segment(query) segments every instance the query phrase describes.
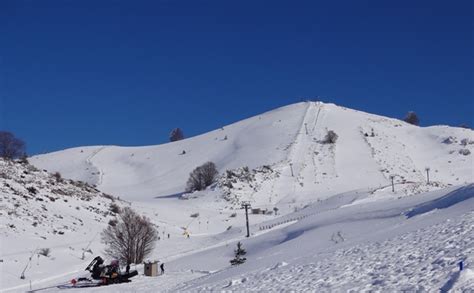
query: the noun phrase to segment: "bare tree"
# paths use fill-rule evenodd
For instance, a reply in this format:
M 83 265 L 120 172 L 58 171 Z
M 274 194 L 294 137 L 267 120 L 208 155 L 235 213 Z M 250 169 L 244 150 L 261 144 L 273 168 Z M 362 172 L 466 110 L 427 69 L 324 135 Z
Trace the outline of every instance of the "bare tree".
M 208 186 L 210 186 L 215 180 L 218 174 L 217 168 L 213 162 L 208 162 L 196 168 L 191 172 L 187 182 L 186 191 L 189 192 L 203 190 Z
M 419 125 L 419 119 L 416 113 L 412 111 L 409 111 L 405 117 L 404 120 L 406 122 L 413 125 Z
M 25 155 L 25 143 L 20 139 L 15 137 L 12 133 L 5 131 L 0 131 L 0 157 L 11 160 L 22 156 Z
M 109 225 L 102 233 L 102 241 L 108 246 L 105 250 L 106 254 L 110 256 L 118 259 L 123 263 L 141 263 L 145 257 L 149 255 L 154 248 L 159 235 L 148 218 L 139 215 L 132 209 L 126 206 L 119 215 L 118 222 L 114 225 Z
M 172 130 L 170 134 L 170 141 L 172 142 L 184 139 L 184 135 L 182 130 L 180 128 L 176 128 Z

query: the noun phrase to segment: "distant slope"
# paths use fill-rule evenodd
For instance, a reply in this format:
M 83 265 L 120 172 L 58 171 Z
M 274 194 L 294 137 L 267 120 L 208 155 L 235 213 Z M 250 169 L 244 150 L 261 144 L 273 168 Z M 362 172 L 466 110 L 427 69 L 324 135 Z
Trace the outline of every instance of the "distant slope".
M 134 200 L 149 200 L 158 197 L 183 192 L 189 172 L 197 166 L 207 161 L 214 161 L 221 172 L 243 166 L 256 167 L 268 164 L 281 175 L 276 178 L 260 183 L 260 189 L 252 191 L 254 200 L 263 203 L 315 200 L 339 192 L 368 187 L 375 188 L 390 185 L 390 175 L 396 175 L 395 182 L 410 182 L 414 184 L 427 181 L 425 167 L 430 167 L 430 179 L 441 187 L 452 184 L 460 184 L 473 181 L 473 154 L 466 155 L 460 154 L 460 150 L 474 151 L 474 138 L 472 130 L 442 126 L 422 128 L 397 120 L 319 102 L 305 102 L 287 106 L 244 120 L 205 134 L 180 141 L 156 146 L 136 147 L 103 146 L 91 147 L 81 147 L 33 157 L 30 162 L 41 168 L 61 172 L 64 177 L 82 180 L 97 185 L 100 190 Z M 328 129 L 333 130 L 340 136 L 335 145 L 321 143 Z M 406 193 L 416 193 L 417 186 L 410 186 Z

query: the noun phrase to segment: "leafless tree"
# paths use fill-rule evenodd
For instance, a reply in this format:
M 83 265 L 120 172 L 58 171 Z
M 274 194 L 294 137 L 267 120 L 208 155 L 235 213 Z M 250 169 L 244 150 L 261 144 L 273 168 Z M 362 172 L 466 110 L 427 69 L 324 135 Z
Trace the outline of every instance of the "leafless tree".
M 217 168 L 213 162 L 208 162 L 194 169 L 190 174 L 189 178 L 187 182 L 186 191 L 189 192 L 203 190 L 208 186 L 210 186 L 215 180 L 218 174 Z
M 172 142 L 184 139 L 184 135 L 182 130 L 180 128 L 176 128 L 172 130 L 170 134 L 170 141 Z
M 15 137 L 12 133 L 5 131 L 0 131 L 0 157 L 11 160 L 22 156 L 25 154 L 25 143 L 21 140 L 20 139 Z
M 416 113 L 412 111 L 409 111 L 404 119 L 404 121 L 413 125 L 419 125 L 419 119 Z
M 158 238 L 158 233 L 148 218 L 139 215 L 132 209 L 126 206 L 119 215 L 118 222 L 114 225 L 109 225 L 102 233 L 102 241 L 108 246 L 105 250 L 106 254 L 119 260 L 123 263 L 139 263 L 143 262 L 144 258 L 152 252 Z

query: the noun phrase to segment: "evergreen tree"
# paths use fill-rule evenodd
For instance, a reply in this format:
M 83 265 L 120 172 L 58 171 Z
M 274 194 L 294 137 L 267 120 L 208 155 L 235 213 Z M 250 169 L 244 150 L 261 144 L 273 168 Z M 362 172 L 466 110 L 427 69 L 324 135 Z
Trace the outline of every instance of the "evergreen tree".
M 230 260 L 231 265 L 238 265 L 243 263 L 246 261 L 246 257 L 241 257 L 246 254 L 246 253 L 245 249 L 242 248 L 242 244 L 243 243 L 239 242 L 237 244 L 237 248 L 238 249 L 234 250 L 235 255 L 234 259 Z

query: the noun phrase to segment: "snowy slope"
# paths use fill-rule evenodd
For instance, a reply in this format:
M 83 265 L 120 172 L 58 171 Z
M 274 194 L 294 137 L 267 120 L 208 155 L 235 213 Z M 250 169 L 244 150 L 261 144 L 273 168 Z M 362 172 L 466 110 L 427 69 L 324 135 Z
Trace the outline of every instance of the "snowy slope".
M 397 199 L 385 198 L 369 204 L 357 203 L 368 194 L 362 192 L 351 192 L 331 197 L 288 216 L 299 219 L 278 228 L 258 233 L 248 239 L 231 231 L 224 232 L 214 238 L 215 245 L 197 246 L 191 253 L 184 253 L 176 258 L 166 260 L 166 275 L 153 278 L 140 276 L 128 284 L 89 289 L 94 292 L 209 292 L 220 291 L 243 292 L 254 291 L 263 292 L 287 290 L 292 291 L 340 292 L 355 291 L 437 291 L 441 289 L 454 292 L 474 289 L 474 279 L 472 273 L 474 261 L 474 184 Z M 233 256 L 236 241 L 242 241 L 247 253 L 247 262 L 237 267 L 230 266 L 229 261 Z M 458 261 L 464 261 L 466 271 L 458 272 Z M 55 288 L 51 288 L 43 292 L 61 292 Z M 42 285 L 46 287 L 52 284 L 45 281 Z
M 471 262 L 472 246 L 472 223 L 474 170 L 473 162 L 474 142 L 473 130 L 445 126 L 419 127 L 397 120 L 319 102 L 304 102 L 277 109 L 192 138 L 156 146 L 134 147 L 98 146 L 80 147 L 34 157 L 29 160 L 39 168 L 52 172 L 59 171 L 63 177 L 88 182 L 90 187 L 127 200 L 135 210 L 149 217 L 158 228 L 161 238 L 151 258 L 167 262 L 168 272 L 159 279 L 159 291 L 192 290 L 286 290 L 288 282 L 294 282 L 293 290 L 343 291 L 391 288 L 398 289 L 396 279 L 371 274 L 379 268 L 387 276 L 395 275 L 406 288 L 471 288 L 472 271 L 456 275 L 453 263 L 462 256 Z M 48 286 L 74 278 L 95 255 L 87 254 L 83 261 L 79 256 L 89 243 L 95 254 L 101 254 L 103 247 L 97 234 L 106 226 L 111 214 L 96 221 L 86 208 L 91 205 L 105 212 L 110 205 L 93 199 L 90 205 L 78 201 L 57 209 L 68 219 L 75 217 L 88 221 L 86 226 L 70 233 L 68 237 L 53 236 L 46 245 L 40 237 L 29 236 L 39 231 L 25 227 L 32 224 L 9 217 L 8 222 L 25 228 L 26 234 L 4 231 L 0 258 L 8 260 L 0 266 L 11 277 L 2 277 L 1 290 L 22 292 L 27 289 L 31 280 L 33 289 Z M 215 161 L 221 175 L 216 184 L 204 191 L 182 195 L 189 172 L 206 161 Z M 156 292 L 156 280 L 140 276 L 131 283 L 109 288 L 87 289 L 91 291 L 119 292 Z M 28 277 L 24 280 L 17 279 L 33 250 L 44 245 L 61 248 L 52 250 L 58 254 L 35 266 L 30 264 Z M 229 268 L 229 260 L 237 240 L 243 240 L 250 260 L 242 267 Z M 250 215 L 252 238 L 245 239 L 245 217 L 239 203 L 244 200 L 267 213 Z M 339 134 L 336 144 L 322 143 L 329 129 Z M 2 189 L 9 205 L 14 205 L 13 194 L 7 189 Z M 380 263 L 382 258 L 390 259 L 394 264 L 384 269 Z M 442 251 L 450 260 L 436 265 Z M 395 175 L 395 192 L 391 191 L 390 175 Z M 417 261 L 423 263 L 425 268 L 421 273 L 414 265 Z M 26 203 L 27 209 L 41 209 L 30 201 Z M 429 167 L 430 184 L 426 179 L 425 167 Z M 191 234 L 190 239 L 183 237 L 183 230 Z M 430 269 L 429 277 L 422 276 L 425 269 Z M 444 242 L 458 243 L 446 248 Z M 398 261 L 397 253 L 407 256 Z M 48 179 L 41 179 L 48 189 Z M 65 268 L 59 272 L 51 267 Z M 28 187 L 20 182 L 19 189 Z M 50 230 L 40 227 L 43 234 Z M 56 225 L 64 225 L 61 219 Z M 418 251 L 410 257 L 410 251 Z
M 247 251 L 247 263 L 236 268 L 227 268 L 179 287 L 179 290 L 204 291 L 214 290 L 251 291 L 298 290 L 314 290 L 318 292 L 376 290 L 426 290 L 433 291 L 440 288 L 447 288 L 449 282 L 456 273 L 458 262 L 462 260 L 472 267 L 474 259 L 474 184 L 463 187 L 429 193 L 414 197 L 397 200 L 389 205 L 384 201 L 363 205 L 353 205 L 349 207 L 322 210 L 287 227 L 244 241 Z M 176 267 L 186 266 L 191 268 L 212 255 L 221 256 L 224 266 L 224 261 L 232 258 L 232 247 L 222 247 L 222 249 L 210 251 L 206 254 L 196 255 L 196 259 L 177 262 Z M 474 289 L 474 278 L 466 276 L 463 284 L 457 284 L 460 289 Z M 333 202 L 344 202 L 346 197 L 352 198 L 351 194 L 345 194 Z M 320 204 L 308 207 L 308 213 L 316 212 Z M 211 265 L 205 269 L 214 270 L 218 268 Z
M 305 102 L 277 109 L 193 138 L 157 146 L 137 147 L 118 147 L 114 146 L 80 147 L 34 157 L 30 160 L 35 166 L 53 171 L 59 171 L 64 177 L 85 181 L 96 185 L 100 190 L 132 200 L 148 201 L 155 197 L 176 194 L 184 191 L 186 181 L 190 170 L 207 161 L 214 161 L 221 172 L 245 166 L 252 168 L 269 165 L 281 174 L 279 178 L 263 184 L 261 193 L 254 196 L 270 203 L 269 197 L 273 196 L 272 204 L 290 195 L 286 201 L 296 200 L 314 200 L 314 196 L 322 198 L 328 195 L 360 188 L 384 186 L 390 184 L 389 175 L 396 175 L 395 182 L 426 182 L 425 168 L 430 167 L 430 179 L 442 186 L 472 182 L 474 176 L 472 155 L 463 155 L 458 152 L 463 149 L 474 152 L 474 135 L 473 130 L 443 126 L 422 128 L 396 120 L 319 102 Z M 324 137 L 328 129 L 336 132 L 340 137 L 335 145 L 319 143 Z M 291 177 L 290 162 L 295 175 Z M 460 143 L 464 138 L 467 145 Z M 448 138 L 450 143 L 443 143 Z M 180 155 L 184 149 L 186 154 Z
M 62 272 L 83 270 L 84 263 L 83 256 L 88 258 L 102 249 L 99 233 L 115 215 L 111 208 L 115 204 L 118 208 L 129 204 L 114 199 L 109 195 L 105 194 L 82 182 L 77 182 L 54 177 L 50 174 L 31 165 L 15 162 L 10 162 L 0 159 L 0 260 L 0 269 L 1 273 L 0 288 L 10 287 L 26 281 L 19 278 L 23 273 L 28 280 L 41 279 L 56 274 L 58 262 L 66 269 Z M 48 249 L 50 253 L 42 253 L 43 249 Z

